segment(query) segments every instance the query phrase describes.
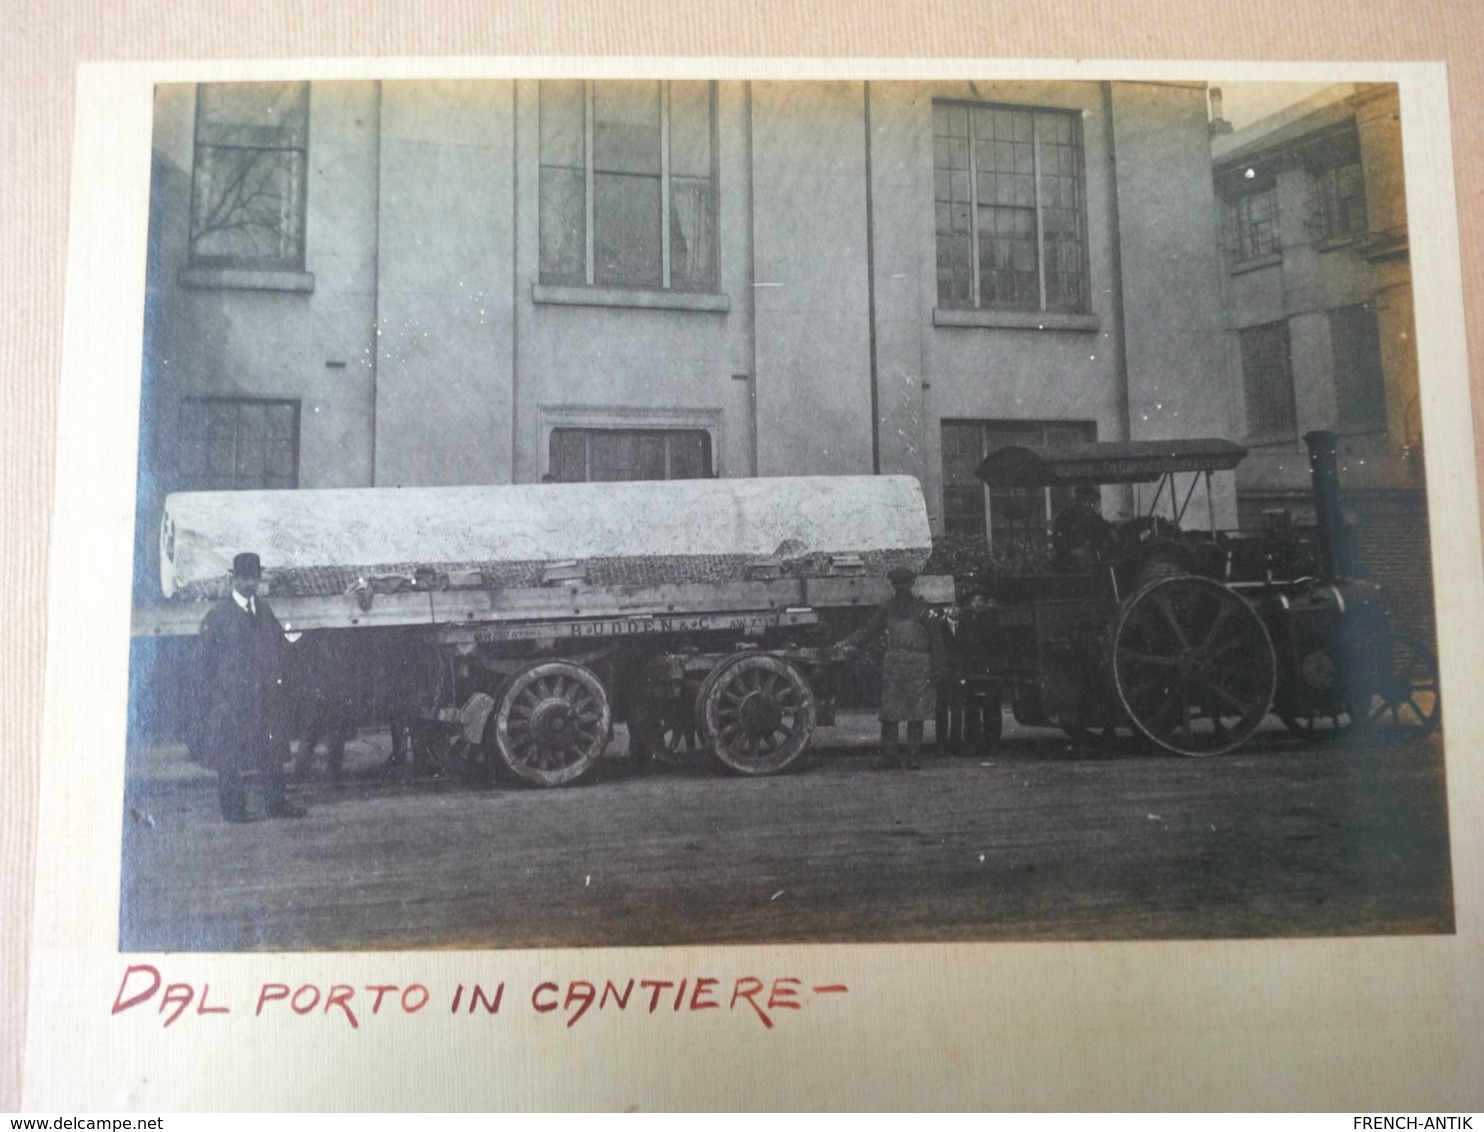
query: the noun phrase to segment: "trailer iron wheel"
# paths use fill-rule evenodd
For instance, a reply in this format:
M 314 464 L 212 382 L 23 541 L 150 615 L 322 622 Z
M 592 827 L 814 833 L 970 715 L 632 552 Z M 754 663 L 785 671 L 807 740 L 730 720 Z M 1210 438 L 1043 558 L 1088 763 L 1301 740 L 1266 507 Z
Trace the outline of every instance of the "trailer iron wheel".
M 1253 734 L 1269 710 L 1276 684 L 1276 659 L 1266 627 L 1250 605 L 1223 586 L 1200 577 L 1188 576 L 1158 580 L 1127 599 L 1117 619 L 1112 648 L 1113 675 L 1118 694 L 1133 725 L 1150 740 L 1175 753 L 1193 756 L 1220 754 L 1236 748 Z
M 609 698 L 598 677 L 589 669 L 570 661 L 556 660 L 532 663 L 514 673 L 503 686 L 494 718 L 495 746 L 501 761 L 510 772 L 533 784 L 550 787 L 571 783 L 583 775 L 601 756 L 610 738 L 612 717 Z
M 1394 727 L 1407 729 L 1410 737 L 1425 737 L 1438 728 L 1441 716 L 1441 699 L 1437 663 L 1430 649 L 1415 638 L 1405 634 L 1389 634 L 1373 663 L 1367 709 L 1364 722 L 1367 727 Z
M 806 678 L 791 662 L 762 653 L 741 653 L 726 659 L 713 670 L 703 685 L 697 705 L 702 734 L 711 751 L 729 772 L 750 776 L 780 773 L 796 760 L 807 746 L 817 721 L 814 695 Z

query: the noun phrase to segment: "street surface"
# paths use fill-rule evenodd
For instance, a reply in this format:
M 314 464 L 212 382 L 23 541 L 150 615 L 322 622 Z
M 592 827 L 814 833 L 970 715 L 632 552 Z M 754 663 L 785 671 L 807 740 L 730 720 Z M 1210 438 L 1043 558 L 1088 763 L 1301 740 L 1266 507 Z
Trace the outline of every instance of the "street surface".
M 290 788 L 308 817 L 231 826 L 218 818 L 214 779 L 172 746 L 131 753 L 123 820 L 123 951 L 194 951 L 568 947 L 830 941 L 1094 940 L 1267 937 L 1449 932 L 1453 928 L 1441 736 L 1404 744 L 1307 745 L 1273 726 L 1236 753 L 1196 760 L 1134 745 L 1074 745 L 1058 733 L 1008 727 L 1006 741 L 985 758 L 927 757 L 918 771 L 884 772 L 872 768 L 874 718 L 842 715 L 842 727 L 820 730 L 802 766 L 780 777 L 740 780 L 708 765 L 634 773 L 620 728 L 592 783 L 556 791 L 470 784 L 455 776 L 429 778 L 386 767 L 386 732 L 365 731 L 350 745 L 344 786 L 317 780 Z

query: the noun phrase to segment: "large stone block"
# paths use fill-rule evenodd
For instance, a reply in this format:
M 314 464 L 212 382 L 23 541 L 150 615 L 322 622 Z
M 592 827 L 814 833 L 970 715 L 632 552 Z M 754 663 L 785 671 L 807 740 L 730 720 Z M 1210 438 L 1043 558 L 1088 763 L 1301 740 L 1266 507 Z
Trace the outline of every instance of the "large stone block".
M 590 586 L 744 581 L 760 562 L 775 563 L 782 576 L 821 576 L 837 569 L 839 556 L 858 556 L 867 574 L 880 575 L 899 565 L 920 571 L 932 548 L 925 505 L 918 481 L 908 476 L 837 476 L 545 485 L 179 493 L 167 497 L 161 531 L 161 585 L 166 597 L 206 598 L 225 593 L 232 556 L 245 550 L 259 553 L 270 593 L 298 595 L 341 593 L 379 575 L 414 575 L 419 569 L 470 577 L 489 587 L 537 586 L 554 563 L 576 562 Z

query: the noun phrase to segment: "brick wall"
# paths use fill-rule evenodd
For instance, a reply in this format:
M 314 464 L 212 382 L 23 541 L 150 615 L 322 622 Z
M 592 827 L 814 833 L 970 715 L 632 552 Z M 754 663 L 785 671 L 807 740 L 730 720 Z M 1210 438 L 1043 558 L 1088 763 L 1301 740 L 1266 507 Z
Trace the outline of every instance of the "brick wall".
M 1435 638 L 1435 620 L 1426 499 L 1424 493 L 1411 491 L 1350 491 L 1345 493 L 1345 511 L 1353 521 L 1351 531 L 1355 575 L 1384 585 L 1395 628 L 1418 635 L 1431 646 Z

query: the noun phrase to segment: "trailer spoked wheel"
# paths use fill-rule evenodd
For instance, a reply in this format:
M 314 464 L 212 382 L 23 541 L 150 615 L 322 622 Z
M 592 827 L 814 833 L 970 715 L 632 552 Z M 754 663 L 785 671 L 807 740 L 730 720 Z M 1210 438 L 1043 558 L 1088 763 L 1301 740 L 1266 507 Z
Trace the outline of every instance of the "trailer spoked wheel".
M 495 745 L 503 766 L 520 778 L 540 786 L 557 786 L 576 781 L 601 757 L 611 734 L 612 715 L 608 696 L 596 674 L 581 665 L 563 659 L 530 664 L 514 673 L 502 688 L 494 720 Z
M 1245 742 L 1256 730 L 1269 710 L 1276 683 L 1276 658 L 1266 628 L 1253 608 L 1226 587 L 1199 577 L 1184 576 L 1159 580 L 1138 591 L 1125 603 L 1117 619 L 1112 648 L 1113 677 L 1121 702 L 1134 726 L 1149 739 L 1174 753 L 1197 756 L 1225 753 Z
M 703 736 L 716 758 L 732 773 L 751 776 L 781 773 L 803 753 L 816 726 L 815 698 L 806 678 L 791 662 L 765 654 L 744 653 L 728 658 L 713 670 L 703 685 L 698 702 L 698 714 Z
M 1441 717 L 1441 699 L 1437 663 L 1430 649 L 1414 638 L 1404 634 L 1389 634 L 1372 665 L 1367 709 L 1364 722 L 1367 727 L 1406 729 L 1405 738 L 1425 737 L 1437 729 Z M 1387 736 L 1403 737 L 1401 732 L 1389 732 Z

